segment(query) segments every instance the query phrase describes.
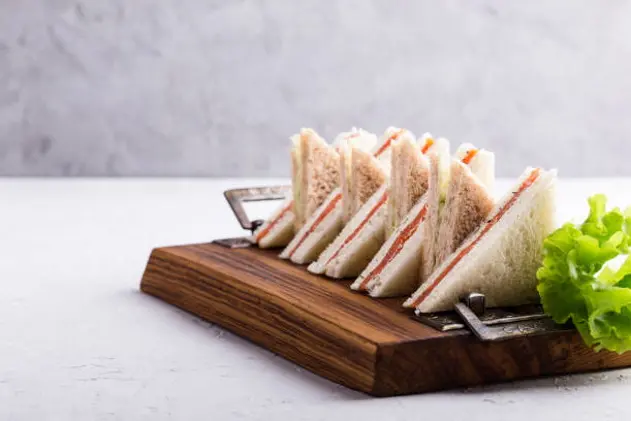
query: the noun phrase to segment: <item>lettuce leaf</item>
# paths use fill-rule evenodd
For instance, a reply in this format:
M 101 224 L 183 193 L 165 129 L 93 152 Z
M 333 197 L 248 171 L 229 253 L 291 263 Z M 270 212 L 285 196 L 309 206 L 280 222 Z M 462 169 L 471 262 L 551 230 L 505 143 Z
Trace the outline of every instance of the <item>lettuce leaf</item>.
M 544 240 L 542 265 L 537 272 L 538 290 L 544 310 L 557 323 L 573 322 L 586 344 L 598 350 L 606 349 L 620 353 L 631 350 L 631 258 L 629 251 L 631 240 L 631 209 L 624 212 L 617 208 L 608 211 L 606 207 L 607 198 L 603 195 L 594 195 L 588 199 L 590 211 L 585 221 L 578 225 L 567 223 L 552 233 Z M 617 268 L 615 263 L 621 263 Z

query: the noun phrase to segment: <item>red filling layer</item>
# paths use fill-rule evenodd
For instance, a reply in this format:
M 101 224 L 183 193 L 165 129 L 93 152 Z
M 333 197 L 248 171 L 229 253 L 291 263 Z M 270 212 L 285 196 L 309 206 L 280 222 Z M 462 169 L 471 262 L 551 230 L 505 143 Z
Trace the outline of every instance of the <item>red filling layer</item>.
M 389 194 L 385 192 L 378 202 L 375 205 L 364 218 L 361 222 L 351 234 L 345 239 L 343 243 L 336 251 L 328 261 L 324 264 L 327 265 L 336 258 L 343 249 L 360 233 L 368 222 L 376 213 L 386 202 Z
M 513 193 L 512 197 L 505 203 L 471 243 L 458 253 L 445 268 L 423 292 L 413 301 L 412 306 L 416 307 L 421 304 L 438 285 L 460 261 L 464 256 L 470 252 L 473 248 L 482 238 L 503 216 L 514 204 L 522 193 L 532 185 L 538 178 L 540 174 L 540 169 L 538 168 L 533 170 L 529 176 L 520 186 L 517 191 Z
M 434 144 L 435 143 L 433 139 L 429 138 L 426 142 L 424 146 L 422 147 L 421 152 L 424 154 L 428 153 L 427 152 Z
M 404 129 L 400 129 L 391 135 L 381 146 L 374 154 L 374 157 L 378 157 L 387 150 L 390 146 L 393 140 L 394 140 L 399 136 L 405 131 Z
M 342 197 L 341 193 L 338 193 L 320 214 L 306 232 L 305 232 L 296 245 L 289 253 L 290 259 L 296 251 L 303 243 L 308 237 L 319 225 L 326 217 L 329 214 L 333 211 L 335 207 Z
M 472 149 L 466 152 L 468 153 L 462 158 L 462 163 L 468 165 L 477 154 L 479 150 L 477 149 Z
M 267 226 L 266 226 L 256 235 L 255 239 L 257 243 L 270 232 L 279 221 L 292 209 L 294 201 L 292 199 L 281 211 L 276 218 L 269 222 Z
M 385 267 L 387 265 L 399 254 L 409 239 L 414 235 L 421 223 L 425 218 L 427 211 L 427 205 L 425 205 L 415 217 L 401 232 L 388 250 L 385 256 L 380 262 L 364 279 L 360 285 L 359 289 L 364 290 L 370 281 L 381 273 Z

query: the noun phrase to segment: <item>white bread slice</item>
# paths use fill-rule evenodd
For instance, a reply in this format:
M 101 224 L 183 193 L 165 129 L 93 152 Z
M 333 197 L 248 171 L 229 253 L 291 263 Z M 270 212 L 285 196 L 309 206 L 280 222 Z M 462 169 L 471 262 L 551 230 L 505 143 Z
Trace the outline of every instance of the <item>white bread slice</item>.
M 342 133 L 336 137 L 333 144 L 340 155 L 340 171 L 342 184 L 341 189 L 334 190 L 320 207 L 310 216 L 291 242 L 280 255 L 281 258 L 290 259 L 295 263 L 302 264 L 309 263 L 316 259 L 326 246 L 335 238 L 342 228 L 340 216 L 343 210 L 343 190 L 349 188 L 356 183 L 351 182 L 352 174 L 352 164 L 353 156 L 375 148 L 377 141 L 377 136 L 360 129 L 352 128 L 351 131 Z
M 469 144 L 465 144 L 460 147 L 451 163 L 450 181 L 443 211 L 440 215 L 440 223 L 435 244 L 437 244 L 433 267 L 437 266 L 459 247 L 466 237 L 477 228 L 493 209 L 494 203 L 492 192 L 487 186 L 494 184 L 494 154 L 488 151 L 476 148 Z
M 348 250 L 358 249 L 363 251 L 355 253 L 343 252 L 332 262 L 326 268 L 326 274 L 333 277 L 347 277 L 356 276 L 366 270 L 369 263 L 374 260 L 376 265 L 381 258 L 375 256 L 380 246 L 384 253 L 387 249 L 383 242 L 386 238 L 382 228 L 382 235 L 369 237 L 371 241 L 367 245 L 361 242 L 366 241 L 361 235 L 349 242 Z M 448 154 L 449 144 L 445 142 L 436 142 L 427 133 L 422 139 L 421 145 L 415 145 L 404 138 L 402 149 L 392 153 L 393 165 L 396 166 L 406 159 L 405 155 L 413 156 L 412 162 L 422 168 L 428 168 L 428 163 L 423 153 L 431 150 L 441 154 Z M 390 200 L 390 194 L 397 194 L 401 195 L 399 202 L 403 207 L 408 208 L 411 201 L 416 200 L 416 196 L 424 193 L 421 189 L 423 185 L 427 185 L 428 172 L 424 171 L 415 173 L 415 169 L 402 172 L 405 180 L 397 184 L 401 189 L 392 188 L 392 184 L 388 186 L 388 200 Z M 386 224 L 382 209 L 379 214 L 370 221 L 372 227 L 376 230 L 379 223 Z M 417 256 L 413 256 L 414 277 L 417 277 L 418 269 Z M 384 238 L 379 245 L 374 238 Z M 409 174 L 413 174 L 412 180 L 408 179 Z M 393 149 L 397 143 L 396 139 L 393 143 Z M 355 287 L 359 287 L 361 283 L 355 283 Z M 386 207 L 385 214 L 389 213 Z M 413 182 L 417 184 L 412 187 Z
M 311 215 L 303 226 L 296 234 L 288 245 L 281 253 L 279 257 L 285 259 L 289 259 L 293 262 L 299 264 L 305 264 L 314 261 L 331 241 L 333 241 L 342 228 L 342 207 L 341 200 L 342 196 L 340 188 L 336 188 L 329 195 L 319 208 Z
M 345 222 L 349 222 L 352 217 L 363 205 L 387 180 L 387 175 L 379 164 L 379 162 L 371 153 L 359 150 L 356 150 L 352 153 L 351 160 L 352 185 L 349 193 L 345 198 L 348 202 L 348 210 Z
M 370 263 L 351 287 L 357 290 L 368 290 L 372 296 L 377 297 L 404 295 L 411 293 L 418 284 L 419 268 L 420 262 L 419 257 L 423 243 L 425 219 L 429 210 L 426 206 L 427 202 L 427 193 L 425 190 L 407 214 Z M 428 156 L 436 156 L 443 160 L 449 155 L 449 142 L 445 139 L 434 140 L 427 134 L 423 138 L 421 150 L 424 154 L 419 161 L 425 168 L 429 168 Z M 429 172 L 424 172 L 416 176 L 417 186 L 429 186 Z M 404 188 L 400 194 L 408 195 Z M 401 198 L 400 202 L 405 202 L 405 198 Z M 405 207 L 410 206 L 406 202 Z
M 437 248 L 437 238 L 440 221 L 440 214 L 444 204 L 449 182 L 449 154 L 430 153 L 428 157 L 430 164 L 430 169 L 429 184 L 427 194 L 427 204 L 428 208 L 426 220 L 423 230 L 424 232 L 423 244 L 419 251 L 420 260 L 419 269 L 419 283 L 423 281 L 431 272 L 434 266 L 434 261 Z
M 492 152 L 482 149 L 476 148 L 472 143 L 462 143 L 455 152 L 455 157 L 467 164 L 471 171 L 476 176 L 480 183 L 486 187 L 488 191 L 493 191 L 495 183 L 495 156 Z
M 299 231 L 307 220 L 324 201 L 333 189 L 339 185 L 340 178 L 339 167 L 339 154 L 332 146 L 327 144 L 313 129 L 302 129 L 299 135 L 292 136 L 293 147 L 291 152 L 292 160 L 292 181 L 294 202 L 295 226 L 295 232 Z
M 296 134 L 289 137 L 292 143 L 292 147 L 290 152 L 291 160 L 291 172 L 292 194 L 293 198 L 292 205 L 292 212 L 294 216 L 294 232 L 296 232 L 303 223 L 298 221 L 303 219 L 303 215 L 298 213 L 304 212 L 306 200 L 302 193 L 303 185 L 304 184 L 302 179 L 304 174 L 303 168 L 302 151 L 302 143 L 300 134 Z
M 541 263 L 543 239 L 555 228 L 555 196 L 556 172 L 535 168 L 528 168 L 513 187 L 496 206 L 486 221 L 463 242 L 460 247 L 441 264 L 424 284 L 404 303 L 404 307 L 415 307 L 417 313 L 424 313 L 451 310 L 456 302 L 470 292 L 485 293 L 487 306 L 514 306 L 538 301 L 536 271 Z
M 345 225 L 340 234 L 308 268 L 311 273 L 324 274 L 336 278 L 353 277 L 358 275 L 378 250 L 384 240 L 384 224 L 388 194 L 387 185 L 385 184 L 375 192 L 353 217 L 349 223 Z
M 389 196 L 386 227 L 386 238 L 390 236 L 399 225 L 405 216 L 426 191 L 429 171 L 428 162 L 425 158 L 422 150 L 427 144 L 429 148 L 434 143 L 431 135 L 427 133 L 417 141 L 412 133 L 406 130 L 389 128 L 390 131 L 397 130 L 391 146 L 391 170 L 389 186 Z
M 355 148 L 368 151 L 375 147 L 378 141 L 375 135 L 364 130 L 353 127 L 349 132 L 340 133 L 335 139 L 333 143 L 340 155 L 340 185 L 342 189 L 342 195 L 343 217 L 346 222 L 346 215 L 351 212 L 350 206 L 352 202 L 349 198 L 352 193 L 353 178 L 352 163 L 352 153 Z
M 373 154 L 372 150 L 382 150 L 377 147 L 378 140 L 375 135 L 360 129 L 354 129 L 350 132 L 345 133 L 343 138 L 339 141 L 340 163 L 343 212 L 343 220 L 345 225 L 365 202 L 386 180 L 387 174 L 383 165 Z
M 388 213 L 387 218 L 386 237 L 390 237 L 413 207 L 427 191 L 429 187 L 430 164 L 427 157 L 434 154 L 441 157 L 440 170 L 445 173 L 445 166 L 443 160 L 449 156 L 449 142 L 442 138 L 435 140 L 430 133 L 426 133 L 415 142 L 408 136 L 402 136 L 393 143 L 392 150 L 392 155 Z
M 400 171 L 403 180 L 395 185 L 399 187 L 392 188 L 392 184 L 388 185 L 387 193 L 373 195 L 359 213 L 360 217 L 353 218 L 333 244 L 321 255 L 317 262 L 311 265 L 309 270 L 315 273 L 325 273 L 329 276 L 337 278 L 355 277 L 361 273 L 371 261 L 385 240 L 385 226 L 388 207 L 382 205 L 387 199 L 389 203 L 392 193 L 401 195 L 399 202 L 407 209 L 416 197 L 423 194 L 422 186 L 427 185 L 427 171 L 419 171 L 411 165 L 416 165 L 426 169 L 429 165 L 423 153 L 432 151 L 441 155 L 448 155 L 449 146 L 447 141 L 434 141 L 429 134 L 424 135 L 420 145 L 411 139 L 409 132 L 399 129 L 389 128 L 386 133 L 392 140 L 392 149 L 400 141 L 402 146 L 397 153 L 392 152 L 392 158 L 393 168 L 399 164 L 408 165 L 408 170 Z M 403 134 L 401 142 L 396 133 Z M 363 229 L 357 230 L 358 225 Z
M 430 158 L 433 162 L 431 175 L 435 188 L 428 193 L 425 199 L 428 205 L 425 210 L 418 206 L 405 218 L 411 221 L 419 218 L 421 211 L 433 216 L 432 227 L 427 220 L 413 238 L 406 242 L 406 246 L 377 276 L 371 275 L 373 269 L 379 262 L 374 262 L 361 276 L 369 279 L 362 279 L 362 285 L 366 287 L 372 297 L 390 297 L 400 295 L 408 295 L 416 289 L 420 283 L 419 273 L 423 252 L 428 246 L 436 250 L 434 236 L 443 228 L 437 242 L 439 251 L 443 241 L 450 246 L 454 241 L 458 244 L 474 229 L 478 226 L 493 206 L 493 200 L 485 187 L 480 184 L 476 175 L 468 168 L 473 159 L 478 157 L 482 163 L 475 168 L 486 176 L 488 181 L 493 182 L 494 169 L 485 167 L 493 164 L 493 155 L 489 152 L 473 148 L 472 145 L 465 144 L 466 149 L 459 148 L 452 163 L 453 170 L 443 214 L 456 219 L 443 221 L 451 225 L 437 224 L 440 219 L 436 204 L 440 205 L 445 176 L 442 162 L 447 162 L 448 152 L 448 143 L 446 148 L 430 152 Z M 410 229 L 405 222 L 400 226 L 392 237 L 397 239 L 408 235 Z M 382 257 L 380 251 L 375 260 Z M 388 241 L 384 248 L 390 246 Z
M 354 196 L 345 209 L 346 218 L 350 217 L 344 229 L 336 239 L 308 269 L 314 273 L 321 274 L 325 273 L 329 276 L 336 278 L 353 277 L 357 276 L 375 254 L 384 240 L 383 231 L 387 202 L 387 187 L 385 182 L 390 172 L 391 150 L 393 144 L 399 135 L 414 136 L 406 130 L 390 127 L 385 131 L 380 144 L 373 149 L 371 157 L 362 151 L 353 150 L 351 161 L 353 166 L 348 172 L 353 174 L 354 191 L 346 193 L 343 197 Z M 377 176 L 381 172 L 383 179 Z
M 378 144 L 374 147 L 372 151 L 372 155 L 378 160 L 380 165 L 386 173 L 389 178 L 391 170 L 391 165 L 392 143 L 398 136 L 401 129 L 388 128 L 380 138 Z
M 262 225 L 258 227 L 250 238 L 250 241 L 257 244 L 261 248 L 274 248 L 287 246 L 294 235 L 294 228 L 293 199 L 288 198 L 276 209 L 269 219 L 265 221 Z
M 418 258 L 423 236 L 423 226 L 427 211 L 426 201 L 424 195 L 406 216 L 393 235 L 389 237 L 369 264 L 350 287 L 355 290 L 368 290 L 372 297 L 390 297 L 408 294 L 415 289 L 418 284 L 419 262 Z
M 430 169 L 430 175 L 427 196 L 428 211 L 427 220 L 424 227 L 424 233 L 423 246 L 420 251 L 419 282 L 420 283 L 427 279 L 435 267 L 438 247 L 438 236 L 440 224 L 440 216 L 443 212 L 450 180 L 450 172 L 451 168 L 449 154 L 429 153 Z

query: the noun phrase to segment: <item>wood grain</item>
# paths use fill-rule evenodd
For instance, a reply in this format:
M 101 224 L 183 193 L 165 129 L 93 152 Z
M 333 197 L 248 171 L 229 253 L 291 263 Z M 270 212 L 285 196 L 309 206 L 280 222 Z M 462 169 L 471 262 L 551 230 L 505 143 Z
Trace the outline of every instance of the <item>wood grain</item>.
M 631 365 L 631 353 L 620 355 L 604 351 L 597 353 L 585 347 L 576 332 L 560 332 L 496 342 L 482 343 L 465 331 L 445 333 L 437 331 L 412 319 L 411 314 L 401 307 L 402 299 L 376 300 L 350 290 L 348 281 L 336 282 L 308 273 L 305 268 L 278 259 L 275 252 L 255 248 L 229 249 L 212 243 L 154 249 L 151 255 L 141 283 L 142 291 L 217 324 L 274 352 L 317 374 L 350 388 L 378 396 L 400 395 L 564 373 L 583 372 Z

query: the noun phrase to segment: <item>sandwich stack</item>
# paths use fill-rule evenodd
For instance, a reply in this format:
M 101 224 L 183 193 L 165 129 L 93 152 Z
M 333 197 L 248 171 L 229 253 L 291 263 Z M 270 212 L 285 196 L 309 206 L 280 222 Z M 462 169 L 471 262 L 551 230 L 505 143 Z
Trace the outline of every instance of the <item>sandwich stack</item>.
M 250 238 L 251 247 L 230 249 L 214 243 L 154 249 L 141 283 L 142 290 L 231 330 L 324 377 L 357 390 L 380 396 L 414 393 L 532 377 L 631 365 L 630 354 L 592 353 L 572 327 L 554 325 L 534 336 L 519 334 L 500 341 L 482 342 L 462 325 L 454 332 L 443 332 L 414 319 L 448 319 L 470 292 L 484 294 L 487 309 L 504 310 L 538 303 L 536 272 L 541 265 L 543 240 L 555 229 L 555 201 L 556 171 L 527 167 L 512 187 L 496 201 L 492 193 L 495 181 L 495 156 L 491 151 L 464 142 L 451 153 L 449 140 L 426 133 L 418 138 L 406 128 L 388 127 L 380 137 L 362 129 L 351 128 L 328 143 L 312 129 L 303 129 L 291 138 L 292 192 Z

